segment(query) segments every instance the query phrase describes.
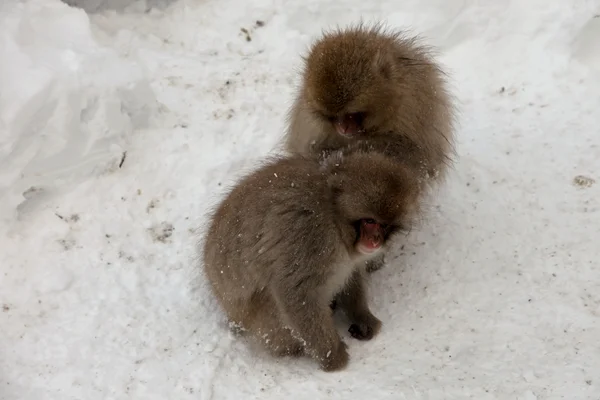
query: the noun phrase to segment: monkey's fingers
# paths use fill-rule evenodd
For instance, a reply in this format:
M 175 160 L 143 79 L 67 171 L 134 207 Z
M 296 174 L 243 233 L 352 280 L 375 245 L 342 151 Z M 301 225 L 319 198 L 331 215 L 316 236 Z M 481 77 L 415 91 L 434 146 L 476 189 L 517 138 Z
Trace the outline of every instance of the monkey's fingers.
M 369 340 L 373 338 L 379 331 L 381 327 L 381 322 L 375 316 L 371 316 L 363 321 L 351 324 L 348 330 L 352 337 L 358 340 Z
M 365 268 L 367 273 L 372 273 L 381 269 L 385 266 L 383 258 L 381 257 L 382 258 L 378 258 L 370 260 L 366 262 L 366 268 Z

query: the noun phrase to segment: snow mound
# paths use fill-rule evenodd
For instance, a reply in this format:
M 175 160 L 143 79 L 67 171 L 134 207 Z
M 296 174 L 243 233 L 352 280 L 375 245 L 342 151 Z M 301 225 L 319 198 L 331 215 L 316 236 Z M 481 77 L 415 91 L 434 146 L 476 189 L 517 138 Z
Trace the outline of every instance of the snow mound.
M 31 206 L 39 195 L 56 193 L 62 188 L 118 167 L 133 131 L 148 126 L 158 104 L 142 68 L 131 59 L 124 58 L 111 49 L 98 44 L 92 33 L 89 19 L 85 12 L 56 1 L 39 0 L 23 4 L 5 4 L 0 15 L 0 59 L 11 61 L 0 63 L 0 198 L 2 206 L 0 218 L 6 218 Z
M 144 12 L 154 8 L 163 8 L 178 0 L 62 0 L 67 4 L 81 8 L 89 13 L 94 13 L 108 10 L 123 11 L 133 11 Z

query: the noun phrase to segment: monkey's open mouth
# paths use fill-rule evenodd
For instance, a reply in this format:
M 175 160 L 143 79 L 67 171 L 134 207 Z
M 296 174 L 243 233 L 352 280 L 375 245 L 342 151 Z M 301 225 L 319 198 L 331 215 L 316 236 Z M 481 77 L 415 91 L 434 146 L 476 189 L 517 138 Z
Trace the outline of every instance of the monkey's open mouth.
M 371 219 L 361 219 L 359 227 L 359 234 L 357 246 L 357 250 L 361 253 L 366 255 L 371 254 L 380 249 L 383 244 L 383 239 L 384 235 L 383 228 L 379 223 Z
M 344 116 L 336 118 L 334 121 L 334 125 L 336 130 L 338 134 L 349 137 L 357 134 L 363 132 L 363 125 L 364 113 L 352 113 L 350 114 L 345 114 Z

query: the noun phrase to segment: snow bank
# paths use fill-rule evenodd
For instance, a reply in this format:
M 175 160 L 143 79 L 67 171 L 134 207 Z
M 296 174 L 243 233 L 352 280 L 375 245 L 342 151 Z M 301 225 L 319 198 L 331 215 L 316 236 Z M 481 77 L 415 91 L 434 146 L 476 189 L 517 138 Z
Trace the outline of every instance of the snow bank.
M 123 11 L 132 11 L 145 12 L 153 8 L 164 8 L 169 4 L 178 0 L 62 0 L 67 4 L 78 7 L 80 7 L 88 13 L 94 13 L 108 10 Z
M 56 1 L 39 0 L 25 3 L 5 3 L 0 12 L 0 93 L 0 199 L 3 219 L 13 214 L 18 207 L 27 207 L 40 195 L 57 193 L 60 189 L 118 167 L 133 130 L 147 126 L 151 116 L 157 109 L 157 103 L 142 68 L 134 60 L 121 57 L 114 50 L 98 44 L 92 33 L 88 16 L 82 11 Z

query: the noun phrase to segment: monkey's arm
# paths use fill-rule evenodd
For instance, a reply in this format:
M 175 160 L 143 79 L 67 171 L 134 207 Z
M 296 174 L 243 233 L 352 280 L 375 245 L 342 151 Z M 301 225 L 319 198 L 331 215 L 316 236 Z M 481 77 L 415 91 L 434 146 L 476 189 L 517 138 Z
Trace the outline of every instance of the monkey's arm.
M 318 362 L 324 371 L 333 371 L 342 369 L 347 365 L 348 359 L 347 346 L 341 339 L 335 327 L 328 301 L 324 301 L 323 297 L 319 292 L 317 282 L 309 278 L 289 281 L 274 289 L 273 297 L 277 299 L 278 306 L 294 332 L 305 343 L 306 353 Z
M 352 323 L 348 331 L 355 338 L 361 340 L 369 340 L 377 334 L 381 327 L 381 321 L 373 315 L 369 309 L 366 296 L 366 283 L 361 271 L 358 270 L 354 272 L 345 288 L 336 297 L 336 305 L 343 310 Z

